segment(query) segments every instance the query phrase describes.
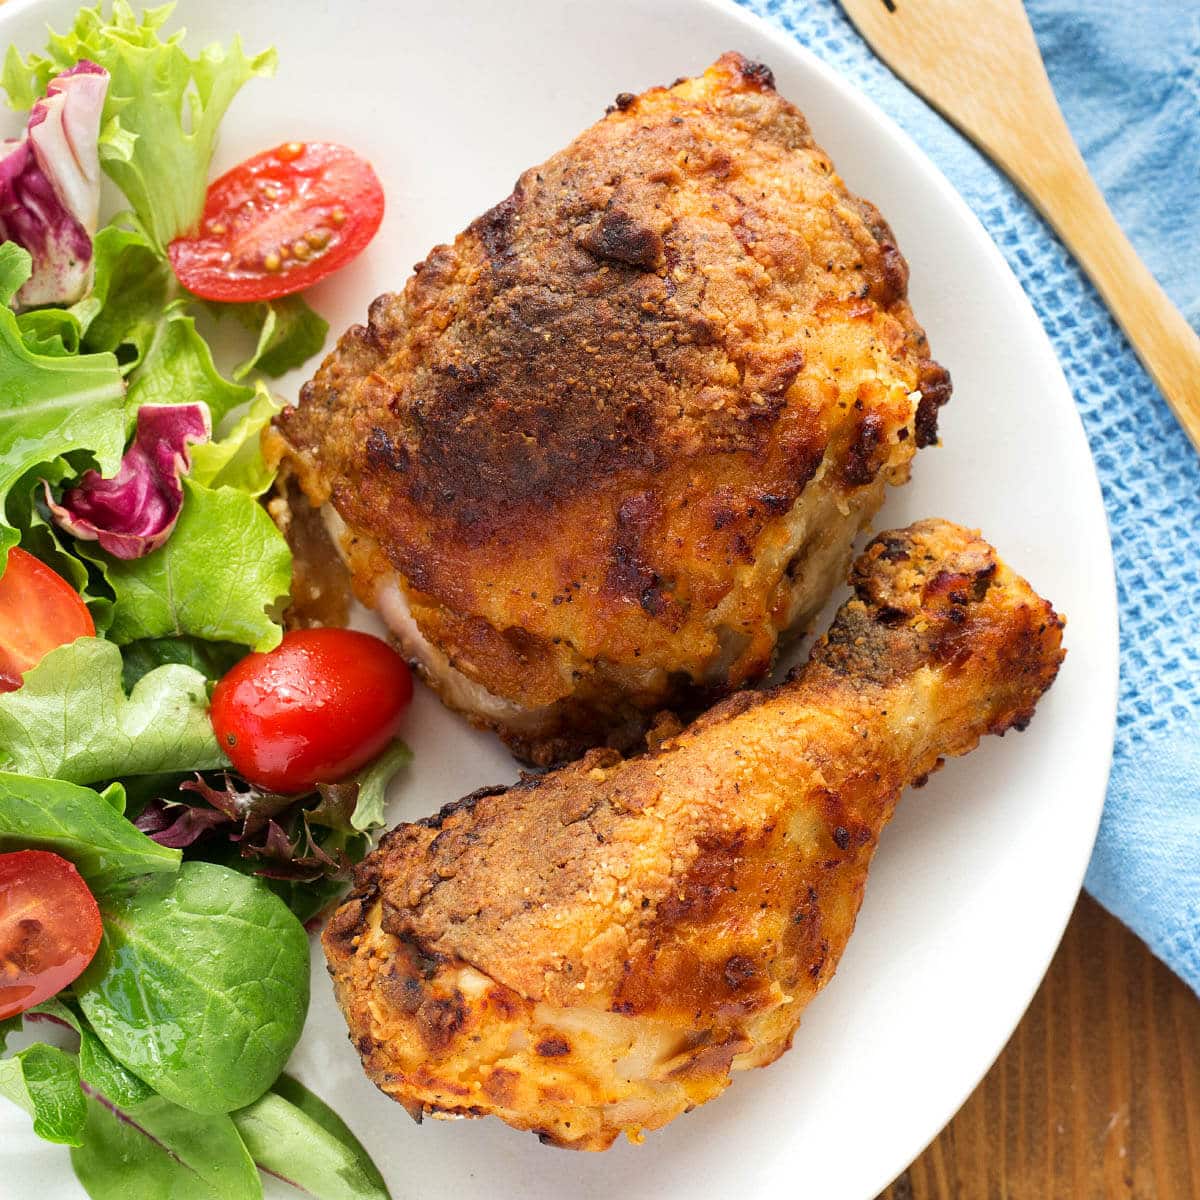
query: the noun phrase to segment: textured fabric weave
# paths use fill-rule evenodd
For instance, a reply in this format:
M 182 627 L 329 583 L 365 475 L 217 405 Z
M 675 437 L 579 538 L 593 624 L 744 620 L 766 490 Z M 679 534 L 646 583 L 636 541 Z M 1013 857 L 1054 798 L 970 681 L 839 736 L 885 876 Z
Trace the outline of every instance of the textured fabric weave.
M 746 7 L 786 30 L 879 103 L 935 161 L 981 219 L 1029 295 L 1053 342 L 1079 406 L 1102 486 L 1116 561 L 1121 627 L 1121 682 L 1113 774 L 1086 887 L 1200 993 L 1200 461 L 1104 306 L 1059 241 L 999 171 L 877 61 L 833 0 L 738 0 Z M 1027 7 L 1051 78 L 1072 131 L 1119 221 L 1170 295 L 1197 329 L 1200 325 L 1200 7 L 1196 0 L 1029 0 Z

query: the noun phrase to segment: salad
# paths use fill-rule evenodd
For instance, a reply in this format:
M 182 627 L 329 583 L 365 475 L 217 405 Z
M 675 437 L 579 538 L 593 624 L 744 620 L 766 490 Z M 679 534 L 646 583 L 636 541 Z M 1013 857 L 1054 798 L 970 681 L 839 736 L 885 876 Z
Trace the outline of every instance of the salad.
M 221 118 L 241 86 L 274 70 L 274 52 L 247 53 L 237 39 L 188 54 L 181 33 L 165 34 L 170 5 L 137 14 L 122 0 L 80 11 L 72 27 L 26 58 L 10 46 L 0 79 L 13 107 L 27 114 L 25 132 L 0 146 L 0 1051 L 0 1094 L 27 1110 L 37 1135 L 67 1147 L 80 1184 L 97 1200 L 138 1195 L 245 1200 L 262 1195 L 261 1170 L 325 1200 L 373 1200 L 388 1194 L 379 1172 L 343 1121 L 284 1070 L 308 1011 L 309 945 L 305 928 L 340 895 L 383 815 L 385 786 L 409 756 L 396 734 L 413 692 L 407 666 L 384 641 L 347 630 L 288 628 L 291 551 L 263 504 L 274 478 L 258 436 L 280 406 L 268 382 L 320 351 L 328 328 L 299 293 L 359 254 L 380 226 L 384 194 L 370 166 L 347 147 L 284 141 L 210 182 L 210 164 Z M 223 371 L 207 339 L 217 324 L 232 325 L 247 344 L 241 362 Z M 123 207 L 101 227 L 101 184 L 107 176 Z

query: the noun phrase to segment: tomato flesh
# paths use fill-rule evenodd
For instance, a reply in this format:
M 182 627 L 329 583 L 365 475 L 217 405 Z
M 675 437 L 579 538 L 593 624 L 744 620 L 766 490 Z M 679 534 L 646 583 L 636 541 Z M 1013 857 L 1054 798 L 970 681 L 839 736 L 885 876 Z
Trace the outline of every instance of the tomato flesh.
M 0 692 L 14 691 L 21 686 L 23 673 L 37 664 L 50 650 L 79 638 L 94 636 L 95 630 L 92 618 L 81 597 L 69 583 L 32 555 L 18 548 L 9 550 L 7 567 L 0 579 Z
M 218 683 L 212 696 L 211 717 L 216 736 L 238 773 L 254 785 L 286 794 L 308 791 L 318 782 L 337 782 L 369 762 L 393 739 L 412 697 L 412 679 L 406 663 L 389 644 L 371 635 L 343 629 L 322 628 L 289 632 L 273 652 L 251 654 L 237 663 Z
M 77 978 L 95 955 L 102 931 L 100 912 L 94 897 L 72 863 L 54 853 L 36 849 L 0 854 L 0 1021 L 46 1001 Z
M 379 228 L 384 210 L 384 193 L 372 166 L 347 147 L 325 142 L 291 143 L 255 155 L 222 176 L 209 187 L 199 232 L 174 240 L 167 250 L 178 280 L 193 293 L 209 300 L 240 302 L 272 299 L 302 290 L 345 265 L 363 250 Z

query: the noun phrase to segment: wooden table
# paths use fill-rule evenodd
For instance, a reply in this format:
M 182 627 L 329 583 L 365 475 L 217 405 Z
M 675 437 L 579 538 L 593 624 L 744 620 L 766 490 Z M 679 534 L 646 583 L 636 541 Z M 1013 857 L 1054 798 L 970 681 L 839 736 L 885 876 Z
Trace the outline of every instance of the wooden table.
M 1115 919 L 1083 895 L 1043 985 L 999 1060 L 949 1125 L 879 1200 L 1198 1200 L 1200 1196 L 1200 1000 Z

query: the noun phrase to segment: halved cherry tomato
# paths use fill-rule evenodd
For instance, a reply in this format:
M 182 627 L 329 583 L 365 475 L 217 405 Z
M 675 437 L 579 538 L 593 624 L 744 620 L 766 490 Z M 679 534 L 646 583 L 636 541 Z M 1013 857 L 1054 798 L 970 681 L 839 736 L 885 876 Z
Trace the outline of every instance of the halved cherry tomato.
M 0 1021 L 45 1001 L 75 980 L 91 960 L 99 945 L 102 929 L 100 913 L 93 895 L 72 863 L 56 854 L 36 849 L 0 854 Z
M 378 754 L 393 738 L 412 697 L 412 679 L 406 663 L 385 641 L 367 634 L 343 629 L 321 628 L 289 632 L 274 651 L 252 654 L 238 662 L 218 683 L 212 696 L 211 717 L 216 737 L 238 772 L 250 783 L 284 794 L 310 790 L 317 782 L 335 782 L 354 772 Z
M 276 298 L 304 289 L 345 265 L 364 249 L 382 223 L 384 192 L 370 164 L 346 147 L 331 142 L 288 143 L 248 159 L 219 178 L 209 187 L 199 232 L 174 240 L 167 251 L 179 281 L 192 292 L 209 300 L 242 302 Z
M 21 686 L 23 673 L 37 664 L 50 650 L 79 638 L 94 636 L 95 630 L 92 618 L 81 597 L 70 584 L 33 556 L 17 547 L 9 551 L 8 563 L 0 582 L 0 692 L 14 691 Z

